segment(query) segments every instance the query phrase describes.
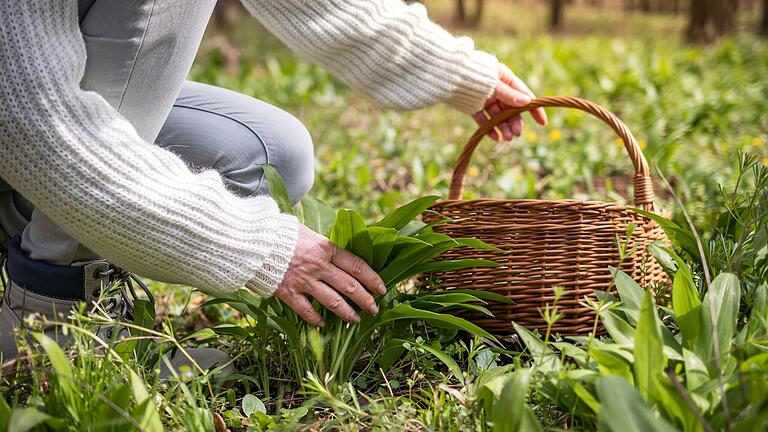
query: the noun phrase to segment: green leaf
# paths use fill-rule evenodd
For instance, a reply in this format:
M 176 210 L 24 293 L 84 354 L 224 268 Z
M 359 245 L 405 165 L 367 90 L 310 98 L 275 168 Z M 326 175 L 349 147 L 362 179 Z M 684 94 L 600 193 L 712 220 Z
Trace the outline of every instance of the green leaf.
M 493 424 L 493 431 L 504 432 L 514 432 L 519 431 L 528 432 L 543 431 L 543 428 L 536 418 L 533 414 L 526 402 L 528 391 L 531 371 L 528 369 L 518 369 L 512 373 L 511 378 L 507 380 L 502 390 L 499 398 L 493 405 L 493 409 L 490 416 Z
M 271 197 L 276 201 L 281 212 L 285 213 L 294 214 L 293 206 L 284 183 L 281 177 L 275 168 L 269 164 L 262 164 L 261 167 L 268 185 Z
M 503 295 L 493 292 L 489 291 L 468 289 L 453 289 L 449 291 L 452 293 L 462 293 L 469 294 L 487 302 L 496 302 L 506 304 L 515 304 L 515 301 L 512 299 Z
M 162 432 L 163 428 L 159 412 L 154 402 L 146 388 L 144 383 L 134 371 L 129 370 L 129 376 L 131 389 L 137 405 L 131 413 L 132 417 L 139 422 L 144 430 L 151 432 Z
M 361 215 L 356 211 L 348 209 L 338 209 L 331 232 L 330 239 L 334 244 L 340 248 L 345 249 L 352 238 L 360 232 L 364 232 L 366 229 L 365 223 Z
M 441 260 L 429 262 L 414 266 L 410 269 L 410 273 L 415 274 L 427 273 L 444 272 L 470 268 L 489 268 L 498 267 L 498 263 L 493 261 L 478 259 L 460 259 L 458 260 Z
M 609 349 L 608 346 L 597 347 L 593 346 L 588 350 L 590 357 L 597 362 L 601 375 L 617 375 L 623 377 L 628 381 L 633 382 L 633 375 L 631 367 L 632 361 L 626 358 L 621 351 Z
M 658 417 L 649 406 L 645 404 L 640 394 L 625 380 L 617 376 L 605 376 L 598 379 L 596 386 L 598 397 L 601 403 L 601 408 L 598 417 L 598 431 L 647 432 L 674 432 L 675 428 L 663 419 Z
M 380 227 L 392 228 L 399 231 L 408 225 L 413 220 L 422 213 L 433 203 L 440 198 L 437 196 L 426 196 L 417 199 L 405 205 L 398 208 L 371 226 Z
M 40 425 L 52 417 L 34 408 L 19 408 L 13 410 L 8 421 L 8 432 L 26 432 L 31 430 Z
M 672 295 L 672 305 L 676 321 L 681 332 L 683 346 L 689 349 L 693 349 L 694 344 L 699 340 L 702 323 L 701 322 L 701 302 L 694 282 L 690 271 L 682 259 L 671 251 L 668 251 L 672 257 L 676 260 L 678 268 L 673 280 Z
M 611 310 L 605 310 L 600 313 L 601 322 L 612 339 L 617 343 L 621 345 L 629 346 L 633 344 L 635 329 L 615 312 Z
M 561 361 L 554 351 L 547 347 L 541 339 L 527 329 L 513 322 L 513 326 L 516 331 L 527 348 L 537 368 L 545 372 L 557 370 L 561 367 Z
M 251 394 L 247 394 L 243 397 L 242 404 L 242 409 L 245 416 L 250 418 L 252 414 L 259 412 L 260 413 L 266 413 L 266 408 L 263 402 L 257 397 Z
M 653 398 L 652 394 L 656 387 L 656 381 L 663 372 L 664 366 L 664 360 L 660 330 L 657 325 L 655 304 L 649 292 L 645 297 L 641 308 L 634 339 L 634 370 L 635 384 L 645 400 L 650 402 Z
M 678 267 L 676 262 L 670 253 L 670 250 L 659 241 L 655 241 L 649 245 L 647 249 L 656 259 L 660 264 L 667 274 L 672 275 L 676 272 Z
M 461 383 L 463 385 L 465 382 L 462 370 L 453 358 L 441 350 L 435 348 L 426 344 L 418 346 L 421 348 L 430 353 L 439 359 L 443 363 L 447 366 L 452 373 Z
M 610 271 L 613 276 L 616 287 L 623 305 L 635 310 L 639 310 L 643 300 L 644 290 L 639 286 L 635 280 L 624 272 L 614 267 L 609 267 Z
M 44 334 L 40 333 L 31 333 L 34 338 L 46 353 L 56 374 L 56 381 L 64 395 L 72 405 L 72 410 L 76 406 L 78 406 L 81 399 L 79 394 L 79 390 L 73 380 L 73 374 L 69 360 L 55 340 Z
M 700 346 L 703 352 L 695 351 L 699 356 L 703 358 L 710 371 L 714 371 L 715 364 L 714 360 L 715 356 L 713 338 L 717 338 L 721 358 L 728 356 L 730 352 L 733 334 L 736 328 L 740 297 L 740 284 L 736 275 L 725 273 L 716 277 L 705 297 L 701 308 L 702 316 L 702 335 L 699 339 L 700 343 L 696 346 Z
M 307 196 L 300 201 L 301 207 L 300 217 L 303 224 L 314 231 L 323 235 L 327 235 L 331 229 L 336 215 L 334 209 L 321 200 Z
M 373 264 L 372 268 L 377 271 L 381 270 L 388 260 L 396 241 L 398 234 L 396 230 L 392 228 L 376 227 L 370 227 L 368 230 L 368 234 L 372 243 L 373 251 Z
M 374 261 L 374 246 L 367 230 L 363 230 L 355 234 L 350 240 L 346 247 L 346 249 L 363 259 L 369 266 L 372 266 Z
M 12 410 L 7 402 L 3 396 L 0 396 L 0 432 L 8 430 L 8 422 L 10 418 Z
M 669 239 L 676 246 L 684 251 L 693 259 L 697 261 L 701 260 L 695 238 L 690 230 L 679 226 L 674 222 L 664 217 L 651 212 L 635 208 L 629 209 L 656 222 L 663 230 Z
M 382 324 L 387 322 L 404 319 L 417 320 L 423 320 L 437 326 L 451 328 L 468 331 L 469 333 L 489 339 L 497 343 L 496 338 L 486 331 L 474 324 L 462 318 L 447 314 L 438 313 L 417 309 L 405 303 L 401 303 L 391 309 L 383 312 L 380 316 L 380 320 Z

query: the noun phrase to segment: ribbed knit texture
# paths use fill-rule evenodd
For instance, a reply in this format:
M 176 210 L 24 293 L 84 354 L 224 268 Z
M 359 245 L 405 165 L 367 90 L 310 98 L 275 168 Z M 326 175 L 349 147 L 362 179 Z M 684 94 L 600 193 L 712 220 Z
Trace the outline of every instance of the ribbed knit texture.
M 275 202 L 269 197 L 239 198 L 226 190 L 219 174 L 213 171 L 194 173 L 175 155 L 141 139 L 132 126 L 98 94 L 80 90 L 79 83 L 84 70 L 86 53 L 77 18 L 77 2 L 72 0 L 0 1 L 0 176 L 75 238 L 121 267 L 158 280 L 187 284 L 211 293 L 232 291 L 245 285 L 264 297 L 270 295 L 280 283 L 293 255 L 298 234 L 298 222 L 294 217 L 280 214 Z
M 498 62 L 494 56 L 475 49 L 471 39 L 464 37 L 457 38 L 429 20 L 425 7 L 420 4 L 407 5 L 402 0 L 241 0 L 245 7 L 268 29 L 292 49 L 304 57 L 325 67 L 345 83 L 366 94 L 383 106 L 399 109 L 416 109 L 439 103 L 445 103 L 465 113 L 473 113 L 481 109 L 485 101 L 491 96 L 498 78 Z
M 162 281 L 188 284 L 209 293 L 226 292 L 245 286 L 263 296 L 271 295 L 280 283 L 294 253 L 299 225 L 295 217 L 281 214 L 270 197 L 238 198 L 225 189 L 220 175 L 214 171 L 192 172 L 176 155 L 142 140 L 131 125 L 96 93 L 82 91 L 78 86 L 84 70 L 86 52 L 78 24 L 76 0 L 24 0 L 0 2 L 0 176 L 76 239 L 123 268 Z M 479 110 L 492 92 L 499 72 L 495 57 L 475 49 L 469 38 L 455 38 L 429 20 L 423 5 L 407 5 L 399 0 L 243 0 L 248 9 L 292 49 L 325 67 L 349 85 L 365 93 L 383 105 L 400 109 L 414 109 L 442 102 L 468 113 Z

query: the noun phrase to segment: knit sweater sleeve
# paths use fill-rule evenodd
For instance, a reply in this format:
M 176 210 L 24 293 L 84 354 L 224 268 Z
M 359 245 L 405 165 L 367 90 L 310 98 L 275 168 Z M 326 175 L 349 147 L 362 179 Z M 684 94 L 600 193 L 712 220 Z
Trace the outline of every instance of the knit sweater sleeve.
M 215 171 L 192 172 L 176 155 L 142 140 L 132 126 L 99 95 L 81 90 L 78 84 L 84 70 L 86 52 L 78 24 L 75 0 L 0 1 L 0 176 L 75 238 L 121 267 L 161 281 L 186 284 L 211 293 L 232 291 L 245 285 L 263 296 L 269 296 L 281 281 L 293 255 L 299 226 L 295 218 L 280 213 L 274 201 L 268 197 L 239 198 L 226 190 L 221 178 Z
M 478 111 L 493 92 L 498 76 L 498 62 L 494 56 L 475 49 L 472 40 L 466 37 L 455 37 L 430 20 L 423 5 L 419 4 L 408 5 L 400 0 L 241 0 L 246 8 L 271 32 L 297 53 L 327 69 L 348 85 L 366 94 L 383 106 L 406 110 L 420 108 L 442 102 L 469 114 Z

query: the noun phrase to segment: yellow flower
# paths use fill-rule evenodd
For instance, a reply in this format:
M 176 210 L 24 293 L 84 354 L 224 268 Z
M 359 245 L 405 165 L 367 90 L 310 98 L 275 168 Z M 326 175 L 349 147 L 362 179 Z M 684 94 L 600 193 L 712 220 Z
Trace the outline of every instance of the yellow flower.
M 563 134 L 562 130 L 558 129 L 554 129 L 550 131 L 548 136 L 550 141 L 557 141 L 563 138 Z
M 761 161 L 764 166 L 768 167 L 768 157 L 764 157 Z
M 530 142 L 534 142 L 538 140 L 538 135 L 535 133 L 531 133 L 533 132 L 526 134 L 526 141 Z
M 752 139 L 752 145 L 755 146 L 762 146 L 765 142 L 765 137 L 763 136 L 757 136 Z
M 620 148 L 624 147 L 624 143 L 622 139 L 618 138 L 616 138 L 615 143 L 616 146 Z
M 469 166 L 468 172 L 467 172 L 469 176 L 474 177 L 478 176 L 480 173 L 479 169 L 475 166 L 471 166 L 470 168 Z
M 647 146 L 647 141 L 642 139 L 638 141 L 638 143 L 639 147 L 644 150 Z

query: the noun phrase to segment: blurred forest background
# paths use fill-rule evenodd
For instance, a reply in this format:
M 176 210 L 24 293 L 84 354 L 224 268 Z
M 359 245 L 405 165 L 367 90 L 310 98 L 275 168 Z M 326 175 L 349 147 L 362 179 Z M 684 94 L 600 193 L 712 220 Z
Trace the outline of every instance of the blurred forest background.
M 651 163 L 657 165 L 702 222 L 708 221 L 720 197 L 718 183 L 733 183 L 738 151 L 755 153 L 768 165 L 768 15 L 768 0 L 423 0 L 432 18 L 457 34 L 472 36 L 478 45 L 508 64 L 539 95 L 571 95 L 593 100 L 619 115 L 635 134 Z M 475 126 L 471 119 L 440 105 L 420 112 L 399 113 L 380 109 L 321 69 L 298 58 L 248 16 L 236 0 L 221 0 L 192 73 L 192 79 L 227 87 L 273 103 L 297 115 L 312 133 L 316 148 L 317 174 L 313 194 L 335 206 L 353 207 L 372 218 L 413 197 L 430 193 L 446 194 L 453 162 Z M 473 162 L 467 187 L 469 197 L 568 198 L 623 200 L 631 194 L 630 163 L 609 127 L 576 111 L 550 110 L 551 125 L 543 129 L 528 121 L 523 136 L 508 143 L 483 143 Z M 656 188 L 663 201 L 667 195 L 660 184 Z

